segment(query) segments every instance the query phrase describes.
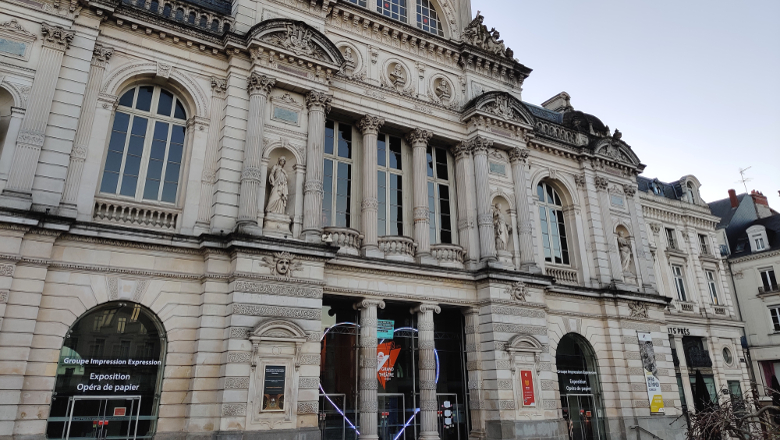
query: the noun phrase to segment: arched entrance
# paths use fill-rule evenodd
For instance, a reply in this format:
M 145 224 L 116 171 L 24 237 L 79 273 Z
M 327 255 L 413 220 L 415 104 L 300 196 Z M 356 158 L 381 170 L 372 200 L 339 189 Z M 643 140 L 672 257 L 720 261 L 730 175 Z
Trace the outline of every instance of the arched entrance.
M 556 353 L 556 363 L 563 414 L 568 426 L 570 440 L 600 440 L 606 438 L 603 419 L 604 413 L 597 359 L 590 343 L 580 335 L 569 333 L 560 340 Z
M 59 356 L 55 386 L 47 428 L 47 438 L 52 439 L 138 439 L 151 438 L 155 431 L 160 388 L 166 347 L 165 332 L 158 318 L 146 307 L 131 302 L 112 302 L 94 308 L 80 317 L 67 333 Z

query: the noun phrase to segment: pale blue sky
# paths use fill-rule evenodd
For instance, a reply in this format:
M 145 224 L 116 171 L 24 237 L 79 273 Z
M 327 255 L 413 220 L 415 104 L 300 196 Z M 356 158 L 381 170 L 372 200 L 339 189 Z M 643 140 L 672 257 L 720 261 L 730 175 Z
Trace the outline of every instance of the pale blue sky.
M 776 210 L 780 210 L 780 15 L 780 0 L 652 0 L 472 0 L 472 12 L 482 11 L 488 28 L 495 27 L 520 62 L 534 70 L 524 85 L 523 100 L 538 104 L 564 90 L 571 95 L 573 108 L 596 115 L 613 130 L 617 127 L 647 167 L 643 175 L 669 182 L 691 173 L 702 182 L 702 197 L 708 201 L 726 198 L 729 187 L 745 192 L 737 169 L 750 166 L 748 188 L 762 191 Z

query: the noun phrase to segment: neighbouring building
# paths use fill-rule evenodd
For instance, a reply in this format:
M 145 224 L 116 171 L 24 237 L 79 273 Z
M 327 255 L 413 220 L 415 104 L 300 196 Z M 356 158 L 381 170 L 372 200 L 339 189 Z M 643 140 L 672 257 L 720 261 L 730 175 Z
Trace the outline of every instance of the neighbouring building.
M 718 239 L 728 257 L 730 273 L 742 316 L 745 322 L 745 346 L 749 355 L 756 388 L 762 400 L 771 401 L 766 388 L 771 386 L 773 376 L 780 378 L 780 289 L 776 272 L 780 270 L 780 214 L 768 206 L 767 198 L 759 192 L 754 191 L 737 195 L 734 190 L 729 190 L 729 198 L 710 203 L 713 214 L 720 217 Z
M 4 0 L 0 22 L 0 439 L 86 438 L 368 440 L 567 439 L 684 438 L 681 410 L 690 393 L 688 374 L 702 367 L 716 388 L 747 377 L 736 346 L 740 330 L 714 240 L 715 220 L 695 193 L 699 182 L 689 177 L 695 195 L 648 193 L 640 160 L 624 139 L 595 116 L 574 109 L 566 92 L 538 105 L 522 101 L 522 85 L 531 72 L 466 0 Z

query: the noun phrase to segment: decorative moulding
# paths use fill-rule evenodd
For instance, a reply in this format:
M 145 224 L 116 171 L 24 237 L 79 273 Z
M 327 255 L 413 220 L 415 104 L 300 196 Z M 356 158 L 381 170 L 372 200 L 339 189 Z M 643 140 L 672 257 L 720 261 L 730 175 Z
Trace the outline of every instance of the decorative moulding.
M 31 52 L 30 48 L 33 42 L 37 39 L 36 35 L 30 32 L 20 25 L 16 19 L 10 19 L 12 20 L 0 23 L 0 51 L 3 55 L 27 61 Z

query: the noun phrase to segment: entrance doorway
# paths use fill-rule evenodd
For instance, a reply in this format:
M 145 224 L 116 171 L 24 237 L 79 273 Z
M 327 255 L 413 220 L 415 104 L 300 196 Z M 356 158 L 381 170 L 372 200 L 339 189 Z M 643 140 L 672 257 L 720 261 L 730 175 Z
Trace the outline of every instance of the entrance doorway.
M 95 308 L 79 318 L 67 333 L 60 354 L 55 385 L 47 428 L 47 438 L 52 439 L 101 439 L 122 440 L 151 439 L 155 431 L 165 349 L 165 333 L 157 317 L 148 309 L 138 304 L 122 302 L 112 302 Z
M 603 419 L 604 414 L 597 361 L 591 345 L 581 336 L 571 333 L 564 336 L 559 343 L 556 354 L 556 362 L 563 412 L 563 416 L 566 421 L 570 440 L 601 440 L 606 438 Z

